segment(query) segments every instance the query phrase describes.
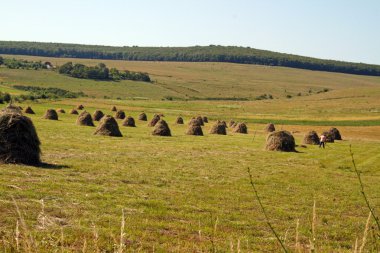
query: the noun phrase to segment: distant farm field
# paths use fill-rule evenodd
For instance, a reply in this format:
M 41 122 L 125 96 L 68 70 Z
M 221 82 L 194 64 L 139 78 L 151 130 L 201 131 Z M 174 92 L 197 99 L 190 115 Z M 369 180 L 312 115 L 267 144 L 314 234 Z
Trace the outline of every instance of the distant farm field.
M 28 101 L 17 104 L 24 107 L 30 104 L 37 114 L 30 116 L 35 125 L 42 144 L 42 160 L 49 165 L 34 167 L 19 165 L 0 165 L 0 249 L 5 252 L 29 251 L 34 252 L 113 252 L 121 248 L 127 252 L 281 252 L 280 247 L 268 227 L 249 183 L 248 168 L 250 168 L 260 197 L 274 227 L 291 251 L 296 250 L 296 233 L 301 252 L 309 252 L 313 224 L 315 228 L 315 247 L 317 252 L 352 252 L 356 239 L 361 243 L 369 211 L 362 197 L 349 152 L 350 144 L 371 205 L 380 213 L 380 78 L 269 67 L 220 63 L 183 63 L 103 61 L 110 67 L 149 72 L 155 83 L 126 82 L 101 82 L 69 78 L 50 71 L 16 70 L 0 68 L 0 91 L 18 95 L 21 91 L 14 89 L 12 85 L 26 85 L 63 88 L 72 91 L 82 91 L 90 96 L 76 99 Z M 58 122 L 41 119 L 47 108 L 63 108 L 67 111 L 81 103 L 90 114 L 99 109 L 108 114 L 114 105 L 136 119 L 136 128 L 123 127 L 118 120 L 123 137 L 119 138 L 94 136 L 95 127 L 75 126 L 76 115 L 60 114 Z M 278 129 L 292 132 L 298 145 L 296 153 L 271 152 L 265 150 L 266 133 L 263 127 L 273 121 Z M 325 150 L 312 145 L 301 146 L 304 134 L 313 129 L 319 133 L 334 126 L 340 130 L 344 140 L 328 144 Z M 162 113 L 172 132 L 172 137 L 151 136 L 152 128 L 136 118 L 144 110 L 150 120 L 155 113 Z M 234 133 L 228 127 L 226 137 L 207 133 L 216 119 L 248 122 L 248 135 Z M 198 115 L 207 116 L 211 121 L 202 128 L 206 136 L 189 136 L 185 134 L 190 118 Z M 70 60 L 95 65 L 99 60 L 64 59 L 18 56 L 23 59 L 48 60 L 55 64 L 61 64 Z M 370 227 L 364 252 L 377 252 L 376 231 Z M 249 98 L 249 101 L 209 100 L 204 98 L 234 98 Z M 185 125 L 173 124 L 178 115 L 184 116 Z M 254 100 L 262 94 L 272 94 L 274 99 Z M 315 200 L 316 206 L 316 218 L 313 222 L 313 206 Z M 168 95 L 182 100 L 166 100 Z M 125 224 L 121 223 L 124 211 Z M 330 91 L 317 93 L 326 88 Z

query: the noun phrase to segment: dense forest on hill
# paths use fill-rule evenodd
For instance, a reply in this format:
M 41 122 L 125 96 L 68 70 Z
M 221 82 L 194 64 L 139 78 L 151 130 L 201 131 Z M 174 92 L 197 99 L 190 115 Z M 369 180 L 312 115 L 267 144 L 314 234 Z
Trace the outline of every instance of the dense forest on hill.
M 0 41 L 0 54 L 31 55 L 53 57 L 63 57 L 101 59 L 129 60 L 142 61 L 173 61 L 196 62 L 225 62 L 247 64 L 253 64 L 273 66 L 280 66 L 312 70 L 335 72 L 364 75 L 380 76 L 380 65 L 376 65 L 329 60 L 320 59 L 261 50 L 247 47 L 225 46 L 218 46 L 214 45 L 206 46 L 180 47 L 118 47 L 74 44 L 52 43 Z

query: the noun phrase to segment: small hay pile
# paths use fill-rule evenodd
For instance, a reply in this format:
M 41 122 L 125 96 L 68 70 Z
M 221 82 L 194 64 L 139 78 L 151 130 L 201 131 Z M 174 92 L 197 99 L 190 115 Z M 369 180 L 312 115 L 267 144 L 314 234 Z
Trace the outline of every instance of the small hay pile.
M 303 142 L 304 144 L 319 145 L 320 143 L 319 137 L 317 133 L 315 131 L 311 131 L 307 133 L 304 137 Z
M 148 126 L 153 127 L 155 126 L 160 119 L 160 116 L 156 114 L 155 114 L 152 119 L 149 123 Z
M 58 116 L 57 112 L 53 109 L 48 109 L 44 115 L 43 118 L 45 119 L 54 120 L 58 120 Z
M 336 140 L 342 140 L 341 134 L 340 133 L 338 129 L 336 128 L 331 128 L 329 131 L 333 137 L 335 141 Z
M 111 111 L 116 112 L 117 110 L 116 106 L 113 106 L 111 109 Z
M 327 131 L 326 131 L 321 134 L 325 136 L 326 136 L 326 142 L 329 143 L 334 143 L 334 139 L 335 141 L 333 134 L 331 132 Z
M 273 123 L 270 123 L 266 125 L 265 130 L 267 132 L 274 132 L 275 131 L 275 127 Z
M 153 135 L 158 136 L 171 136 L 171 132 L 168 125 L 165 120 L 159 120 L 155 125 L 155 127 L 152 133 Z
M 211 128 L 209 132 L 211 134 L 215 134 L 224 135 L 228 134 L 226 132 L 226 127 L 225 122 L 221 121 L 218 120 Z
M 208 118 L 206 116 L 202 116 L 204 117 L 202 118 L 204 123 L 208 123 Z
M 266 142 L 266 150 L 275 151 L 295 152 L 295 140 L 291 133 L 287 131 L 276 131 L 278 132 L 273 132 L 268 135 Z
M 187 135 L 204 136 L 203 135 L 202 127 L 200 125 L 196 125 L 192 124 L 191 126 L 190 124 L 186 132 Z
M 77 110 L 76 109 L 72 109 L 70 112 L 70 114 L 77 115 L 79 114 Z
M 59 108 L 55 111 L 58 113 L 66 113 L 64 109 L 60 108 Z
M 100 110 L 95 110 L 95 112 L 93 114 L 93 120 L 96 121 L 100 121 L 101 119 L 104 115 L 104 113 Z
M 248 132 L 247 125 L 244 123 L 235 123 L 235 125 L 233 131 L 233 132 L 238 133 L 247 134 Z
M 147 121 L 147 115 L 145 113 L 141 113 L 138 118 L 140 121 Z
M 134 118 L 130 116 L 129 116 L 124 120 L 122 125 L 128 127 L 136 127 Z
M 24 113 L 29 114 L 35 114 L 35 113 L 30 106 L 29 106 L 25 108 Z
M 35 128 L 31 120 L 27 117 L 17 113 L 3 112 L 0 115 L 0 163 L 8 163 L 32 165 L 36 166 L 40 164 L 40 156 L 41 152 L 40 147 L 40 142 Z
M 78 117 L 76 123 L 77 125 L 84 126 L 94 126 L 94 124 L 91 116 L 89 112 L 83 111 Z
M 118 119 L 125 119 L 126 116 L 124 111 L 120 110 L 118 110 L 115 114 L 115 118 Z
M 94 133 L 96 135 L 101 135 L 118 137 L 122 137 L 122 135 L 119 129 L 117 122 L 113 117 L 109 115 L 105 115 L 101 120 L 99 124 Z
M 184 124 L 184 122 L 183 118 L 179 116 L 179 118 L 178 116 L 175 123 L 178 124 Z
M 85 107 L 81 104 L 79 105 L 78 105 L 76 109 L 79 110 L 83 110 L 84 108 Z

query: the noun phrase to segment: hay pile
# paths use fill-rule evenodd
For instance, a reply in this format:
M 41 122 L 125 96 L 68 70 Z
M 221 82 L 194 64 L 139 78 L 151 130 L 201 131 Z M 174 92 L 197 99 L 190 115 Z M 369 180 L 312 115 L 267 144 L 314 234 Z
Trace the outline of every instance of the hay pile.
M 134 118 L 130 116 L 129 116 L 124 120 L 122 125 L 124 126 L 131 127 L 136 127 Z
M 114 105 L 111 109 L 111 111 L 116 112 L 117 110 L 117 109 Z
M 56 111 L 59 113 L 66 113 L 64 109 L 60 108 L 59 107 Z
M 138 118 L 140 121 L 147 121 L 147 115 L 145 113 L 141 113 Z
M 24 113 L 29 114 L 35 114 L 35 113 L 30 106 L 29 106 L 25 108 Z
M 177 124 L 184 124 L 184 122 L 183 118 L 179 116 L 178 118 L 177 116 L 176 123 Z
M 101 119 L 104 115 L 104 113 L 100 110 L 96 110 L 93 114 L 93 120 L 96 121 L 100 121 Z
M 58 120 L 58 116 L 57 112 L 53 109 L 48 109 L 44 115 L 43 118 L 45 119 L 54 120 Z
M 152 119 L 149 123 L 148 126 L 152 127 L 155 126 L 160 119 L 160 116 L 156 114 L 155 114 Z
M 333 136 L 334 140 L 342 140 L 341 134 L 340 133 L 338 129 L 336 128 L 331 128 L 329 131 L 332 136 Z
M 0 163 L 9 163 L 33 165 L 35 166 L 40 164 L 40 142 L 34 126 L 31 120 L 27 117 L 17 113 L 2 112 L 0 115 Z
M 303 143 L 305 144 L 318 145 L 320 144 L 320 140 L 318 135 L 315 131 L 311 131 L 309 132 L 304 136 Z
M 238 123 L 233 120 L 230 120 L 229 124 L 228 122 L 228 127 L 232 128 L 236 126 L 237 124 Z
M 94 124 L 91 116 L 89 112 L 83 111 L 78 117 L 76 123 L 77 125 L 84 126 L 94 126 Z
M 274 124 L 270 123 L 266 125 L 265 130 L 267 132 L 274 132 L 275 131 L 275 127 Z
M 156 124 L 154 129 L 152 133 L 153 135 L 160 136 L 171 136 L 171 132 L 168 125 L 165 120 L 159 120 Z
M 105 115 L 101 120 L 98 127 L 97 127 L 95 132 L 93 133 L 96 135 L 101 135 L 118 137 L 122 137 L 122 135 L 119 129 L 117 122 L 113 117 L 109 115 Z
M 278 132 L 273 132 L 268 135 L 266 142 L 266 150 L 275 151 L 295 152 L 295 140 L 291 133 L 287 131 L 276 131 Z
M 125 119 L 126 116 L 124 111 L 120 110 L 118 110 L 115 114 L 115 118 L 118 119 Z
M 233 132 L 238 133 L 247 134 L 248 132 L 247 127 L 245 123 L 235 123 L 235 125 L 233 131 Z
M 208 123 L 208 118 L 206 116 L 202 116 L 204 117 L 202 118 L 204 123 Z
M 204 136 L 203 135 L 202 127 L 200 125 L 196 125 L 192 124 L 191 126 L 190 124 L 186 132 L 187 135 Z
M 85 107 L 81 104 L 79 105 L 78 105 L 76 109 L 79 110 L 83 110 L 84 108 Z
M 334 143 L 334 139 L 335 141 L 333 134 L 331 132 L 327 131 L 326 131 L 321 134 L 326 136 L 326 142 L 330 143 Z
M 77 110 L 76 109 L 72 109 L 70 112 L 70 114 L 77 115 L 79 114 Z
M 225 122 L 221 121 L 218 120 L 211 128 L 209 132 L 211 134 L 227 135 L 226 134 L 226 127 Z

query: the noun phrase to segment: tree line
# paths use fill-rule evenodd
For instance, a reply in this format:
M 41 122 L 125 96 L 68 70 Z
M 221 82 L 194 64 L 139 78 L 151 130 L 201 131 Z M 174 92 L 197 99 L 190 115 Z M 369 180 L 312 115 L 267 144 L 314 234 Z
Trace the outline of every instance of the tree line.
M 9 59 L 0 57 L 0 65 L 4 65 L 9 68 L 12 69 L 31 69 L 35 70 L 42 69 L 46 69 L 48 68 L 46 64 L 41 62 L 42 61 L 36 61 L 38 62 L 32 61 L 23 60 L 13 59 Z
M 273 66 L 280 66 L 312 70 L 335 72 L 364 75 L 380 76 L 380 66 L 371 64 L 357 63 L 320 59 L 256 49 L 248 47 L 224 46 L 213 45 L 207 46 L 179 47 L 119 47 L 88 45 L 56 43 L 26 42 L 0 41 L 0 54 L 34 55 L 38 56 L 57 57 L 87 58 L 92 59 L 105 59 L 147 61 L 172 61 L 195 62 L 226 62 L 246 64 L 255 64 Z

